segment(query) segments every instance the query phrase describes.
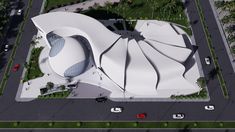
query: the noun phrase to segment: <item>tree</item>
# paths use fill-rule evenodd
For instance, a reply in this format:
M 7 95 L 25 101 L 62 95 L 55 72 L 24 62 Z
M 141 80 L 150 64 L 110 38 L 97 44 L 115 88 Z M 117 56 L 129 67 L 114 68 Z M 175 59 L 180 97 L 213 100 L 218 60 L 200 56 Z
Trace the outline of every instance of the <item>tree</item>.
M 225 24 L 235 22 L 235 13 L 232 13 L 228 15 L 223 17 L 222 19 L 222 23 Z
M 52 89 L 54 87 L 54 83 L 52 82 L 47 82 L 46 88 L 47 86 L 48 89 Z
M 228 40 L 230 43 L 235 42 L 235 35 L 234 34 L 230 34 L 228 37 Z
M 220 3 L 223 4 L 219 7 L 223 10 L 227 10 L 230 11 L 235 9 L 235 1 L 234 0 L 232 1 L 227 1 Z
M 127 1 L 128 5 L 130 5 L 134 2 L 131 0 L 129 0 Z
M 65 88 L 65 85 L 61 85 L 60 87 L 62 91 L 63 90 L 64 92 Z
M 177 0 L 167 0 L 164 5 L 163 8 L 164 11 L 167 12 L 174 13 L 178 12 L 178 10 L 179 6 L 178 8 L 179 1 Z
M 226 1 L 215 1 L 215 4 L 217 8 L 219 8 L 223 7 L 223 6 L 225 2 Z
M 197 84 L 202 88 L 204 88 L 206 85 L 206 79 L 203 77 L 199 77 L 197 80 Z
M 3 37 L 4 33 L 3 32 L 4 26 L 5 28 L 7 21 L 8 23 L 9 15 L 8 15 L 9 1 L 8 0 L 0 0 L 0 37 Z
M 110 7 L 111 9 L 112 3 L 108 1 L 107 1 L 105 3 L 106 10 L 108 15 L 109 12 Z
M 234 33 L 235 29 L 235 25 L 231 25 L 227 27 L 226 27 L 225 31 L 229 33 L 230 34 Z
M 27 69 L 29 69 L 29 65 L 26 61 L 24 64 L 24 67 Z

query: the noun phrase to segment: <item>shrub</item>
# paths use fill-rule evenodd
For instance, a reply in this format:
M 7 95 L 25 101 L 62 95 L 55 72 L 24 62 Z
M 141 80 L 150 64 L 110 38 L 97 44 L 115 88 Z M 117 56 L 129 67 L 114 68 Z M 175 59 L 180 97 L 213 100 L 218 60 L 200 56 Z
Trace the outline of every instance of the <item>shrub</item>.
M 15 127 L 17 127 L 19 124 L 19 122 L 14 122 L 13 125 Z
M 168 125 L 168 123 L 166 121 L 163 125 L 165 126 L 163 127 L 167 127 Z
M 77 122 L 76 125 L 78 127 L 82 126 L 81 125 L 81 122 Z
M 193 126 L 196 127 L 198 127 L 196 126 L 198 125 L 196 121 L 194 124 L 193 122 Z
M 133 125 L 135 127 L 139 126 L 138 125 L 138 122 L 134 122 Z
M 48 123 L 48 126 L 52 127 L 54 124 L 55 123 L 52 122 Z
M 110 122 L 106 122 L 106 126 L 108 127 L 112 124 Z
M 220 122 L 219 125 L 221 127 L 225 126 L 224 125 L 223 122 Z
M 54 83 L 50 82 L 47 82 L 46 88 L 47 86 L 48 89 L 52 89 L 54 87 Z
M 61 85 L 60 87 L 62 91 L 63 90 L 64 92 L 65 88 L 65 85 Z
M 197 80 L 197 84 L 202 88 L 204 88 L 206 85 L 206 79 L 203 77 L 199 77 Z

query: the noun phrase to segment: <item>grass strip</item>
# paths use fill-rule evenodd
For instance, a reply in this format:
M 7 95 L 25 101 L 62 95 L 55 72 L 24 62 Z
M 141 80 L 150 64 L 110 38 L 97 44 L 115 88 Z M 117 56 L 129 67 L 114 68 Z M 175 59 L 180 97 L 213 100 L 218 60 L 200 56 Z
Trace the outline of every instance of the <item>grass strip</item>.
M 62 121 L 43 121 L 37 122 L 39 121 L 34 122 L 30 122 L 26 121 L 27 122 L 21 121 L 11 121 L 9 122 L 0 122 L 0 128 L 180 128 L 184 129 L 197 128 L 235 128 L 235 122 L 202 122 L 153 122 L 133 122 L 129 121 L 119 122 L 93 122 L 73 121 L 66 122 Z

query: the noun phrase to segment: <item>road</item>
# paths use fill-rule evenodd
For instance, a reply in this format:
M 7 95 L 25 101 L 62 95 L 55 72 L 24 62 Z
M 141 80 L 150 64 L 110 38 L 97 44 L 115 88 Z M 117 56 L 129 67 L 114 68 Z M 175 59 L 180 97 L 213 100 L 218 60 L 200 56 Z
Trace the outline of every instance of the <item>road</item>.
M 12 51 L 12 49 L 15 43 L 17 35 L 19 28 L 19 26 L 23 19 L 23 14 L 19 16 L 17 15 L 10 16 L 9 21 L 9 23 L 6 28 L 6 34 L 4 39 L 2 40 L 1 44 L 0 49 L 2 53 L 0 55 L 1 62 L 0 63 L 0 80 L 4 79 L 3 78 L 4 73 L 7 65 L 7 61 L 9 58 Z M 22 3 L 17 2 L 14 0 L 10 0 L 11 2 L 9 3 L 14 3 L 9 10 L 16 9 L 21 9 L 21 8 L 25 10 L 25 6 L 22 7 Z M 4 50 L 5 44 L 9 45 L 9 47 L 7 52 L 4 52 Z
M 105 103 L 98 103 L 91 99 L 63 99 L 41 100 L 36 100 L 29 102 L 16 102 L 15 97 L 20 79 L 23 69 L 21 68 L 18 72 L 10 74 L 3 96 L 0 97 L 0 120 L 46 120 L 44 121 L 52 120 L 83 120 L 87 121 L 92 120 L 104 121 L 109 120 L 126 120 L 124 121 L 132 120 L 136 121 L 135 114 L 145 112 L 148 114 L 146 120 L 155 121 L 172 120 L 172 113 L 185 113 L 185 120 L 207 120 L 215 121 L 222 120 L 234 120 L 235 116 L 234 94 L 231 94 L 229 100 L 224 99 L 217 78 L 211 79 L 208 83 L 208 87 L 211 99 L 210 102 L 116 102 L 108 101 Z M 206 42 L 206 38 L 202 27 L 194 0 L 189 0 L 186 6 L 190 19 L 197 22 L 192 25 L 194 35 L 198 49 L 199 54 L 202 61 L 203 70 L 205 74 L 209 73 L 214 67 L 213 65 L 207 66 L 204 62 L 204 58 L 210 54 L 209 49 Z M 26 23 L 19 48 L 17 50 L 14 64 L 18 63 L 23 64 L 25 62 L 29 47 L 29 43 L 33 35 L 36 34 L 36 29 L 29 18 Z M 34 0 L 29 16 L 30 17 L 36 16 L 39 13 L 42 0 Z M 114 114 L 110 113 L 110 108 L 114 106 L 124 106 L 124 111 L 120 114 Z M 215 104 L 215 111 L 204 111 L 204 106 L 210 104 Z M 227 83 L 229 91 L 233 90 L 231 84 Z M 207 12 L 211 11 L 209 6 Z M 233 74 L 225 78 L 233 76 L 235 75 Z M 202 4 L 207 4 L 206 2 Z
M 209 31 L 214 49 L 218 58 L 218 60 L 222 73 L 223 76 L 226 81 L 226 85 L 228 88 L 229 94 L 234 96 L 234 85 L 235 75 L 229 59 L 229 57 L 226 51 L 226 49 L 223 43 L 223 40 L 218 27 L 217 26 L 216 20 L 210 6 L 209 0 L 200 0 L 200 3 L 202 8 L 206 23 L 208 26 L 208 31 Z

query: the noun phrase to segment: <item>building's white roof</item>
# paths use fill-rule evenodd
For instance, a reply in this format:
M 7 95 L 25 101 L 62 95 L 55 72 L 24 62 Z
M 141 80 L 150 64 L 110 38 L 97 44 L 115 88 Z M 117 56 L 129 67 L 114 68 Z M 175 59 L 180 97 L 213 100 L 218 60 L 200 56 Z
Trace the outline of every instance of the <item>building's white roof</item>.
M 126 71 L 126 85 L 125 89 L 129 92 L 136 95 L 151 94 L 155 92 L 156 92 L 156 88 L 158 81 L 159 77 L 158 79 L 157 71 L 155 69 L 148 60 L 143 53 L 138 44 L 134 39 L 133 39 L 129 41 L 128 46 L 128 52 L 129 60 Z
M 80 35 L 86 38 L 89 42 L 94 59 L 97 66 L 102 69 L 106 76 L 117 85 L 128 92 L 137 96 L 152 95 L 163 93 L 158 97 L 170 97 L 171 95 L 190 94 L 201 90 L 197 87 L 196 87 L 184 77 L 185 69 L 183 62 L 188 58 L 192 51 L 186 47 L 181 30 L 166 22 L 153 20 L 151 21 L 137 21 L 136 29 L 145 39 L 145 40 L 137 42 L 133 39 L 131 40 L 120 38 L 120 36 L 110 31 L 98 21 L 92 18 L 80 14 L 64 12 L 54 12 L 51 13 L 40 15 L 32 19 L 34 23 L 44 36 L 52 32 L 60 36 L 65 39 L 65 44 L 62 50 L 54 57 L 49 57 L 52 68 L 59 74 L 63 76 L 65 70 L 77 63 L 85 59 L 85 53 L 78 41 L 76 41 L 69 36 Z M 181 33 L 177 32 L 178 29 Z
M 96 63 L 96 65 L 100 66 L 99 60 L 101 52 L 102 53 L 103 52 L 113 44 L 120 36 L 120 35 L 114 33 L 109 30 L 99 22 L 96 20 L 90 17 L 88 17 L 84 15 L 76 13 L 62 12 L 51 12 L 53 13 L 48 13 L 37 16 L 32 18 L 33 21 L 36 26 L 45 34 L 60 28 L 69 28 L 66 33 L 72 35 L 70 34 L 85 36 L 83 37 L 87 38 L 92 48 L 94 59 Z M 70 29 L 73 28 L 72 30 Z
M 172 91 L 170 90 L 174 90 L 178 91 L 173 95 L 179 95 L 183 94 L 183 95 L 187 94 L 194 93 L 200 90 L 200 88 L 193 85 L 183 77 L 183 75 L 185 71 L 185 67 L 181 64 L 165 56 L 154 49 L 144 41 L 140 41 L 139 43 L 141 48 L 145 54 L 151 61 L 157 70 L 159 77 L 159 82 L 157 88 L 157 90 L 166 90 L 170 92 L 166 93 L 165 92 L 165 96 L 169 96 L 173 94 Z M 186 88 L 186 92 L 185 90 Z
M 109 50 L 102 56 L 101 65 L 104 71 L 110 78 L 111 79 L 115 82 L 120 86 L 123 88 L 124 88 L 125 72 L 126 66 L 125 68 L 126 63 L 127 49 L 127 39 L 124 39 L 120 38 L 110 50 Z
M 178 34 L 171 25 L 171 24 L 165 22 L 159 21 L 144 21 L 146 22 L 141 22 L 141 24 L 138 24 L 138 21 L 137 24 L 139 25 L 143 24 L 142 25 L 141 27 L 137 27 L 139 28 L 138 31 L 146 38 L 150 40 L 154 40 L 162 43 L 179 47 L 186 47 L 184 40 L 181 34 Z
M 191 53 L 192 52 L 191 50 L 187 48 L 177 47 L 166 44 L 161 43 L 156 41 L 146 39 L 145 41 L 149 43 L 152 46 L 158 51 L 168 57 L 182 63 L 185 62 Z
M 88 51 L 81 46 L 83 45 L 76 40 L 76 39 L 69 37 L 64 37 L 65 43 L 62 49 L 57 55 L 53 57 L 49 57 L 50 66 L 51 66 L 54 71 L 58 74 L 62 76 L 64 76 L 64 72 L 69 68 L 75 64 L 79 63 L 80 62 L 86 61 L 87 57 Z M 86 67 L 80 67 L 84 69 Z

